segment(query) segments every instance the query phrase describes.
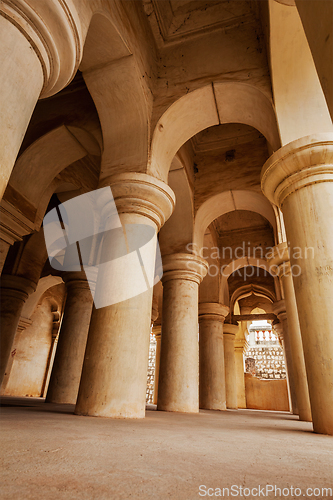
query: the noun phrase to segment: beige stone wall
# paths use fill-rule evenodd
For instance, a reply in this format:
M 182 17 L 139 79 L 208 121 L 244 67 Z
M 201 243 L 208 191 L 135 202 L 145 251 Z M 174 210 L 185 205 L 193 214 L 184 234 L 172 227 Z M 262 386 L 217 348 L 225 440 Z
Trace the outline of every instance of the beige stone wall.
M 247 408 L 252 409 L 283 411 L 289 411 L 289 405 L 287 385 L 286 379 L 280 380 L 261 380 L 249 374 L 245 374 L 245 382 L 246 400 Z

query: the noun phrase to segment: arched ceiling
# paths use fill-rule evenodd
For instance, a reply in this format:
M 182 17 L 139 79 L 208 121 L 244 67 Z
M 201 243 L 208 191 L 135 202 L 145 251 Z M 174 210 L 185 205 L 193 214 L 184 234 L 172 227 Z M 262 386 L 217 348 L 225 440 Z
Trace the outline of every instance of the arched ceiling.
M 260 132 L 251 126 L 238 123 L 228 123 L 207 128 L 194 136 L 189 141 L 193 150 L 193 159 L 195 167 L 195 206 L 196 210 L 209 198 L 222 191 L 239 189 L 244 190 L 253 190 L 260 193 L 260 173 L 263 165 L 269 156 L 266 139 Z
M 79 70 L 75 77 L 67 87 L 55 95 L 51 97 L 38 101 L 32 116 L 26 133 L 20 149 L 18 157 L 34 142 L 42 136 L 63 125 L 79 127 L 89 132 L 94 136 L 100 147 L 102 147 L 99 117 L 93 100 L 87 88 L 81 72 Z
M 271 102 L 263 92 L 255 86 L 237 82 L 214 82 L 209 85 L 200 88 L 188 93 L 177 100 L 168 108 L 160 118 L 153 133 L 152 140 L 150 162 L 148 166 L 148 172 L 163 180 L 167 180 L 167 177 L 173 157 L 181 146 L 187 141 L 207 128 L 219 125 L 236 123 L 247 125 L 257 130 L 266 138 L 272 152 L 280 147 L 280 142 L 274 110 Z
M 236 190 L 234 191 L 223 191 L 211 197 L 200 206 L 195 216 L 194 235 L 194 244 L 199 249 L 202 247 L 204 234 L 207 227 L 215 220 L 221 216 L 230 212 L 242 210 L 256 212 L 269 221 L 274 230 L 274 235 L 276 232 L 276 217 L 273 208 L 269 201 L 265 198 L 263 194 L 254 191 L 246 190 Z
M 217 236 L 218 245 L 221 249 L 231 248 L 234 255 L 232 261 L 240 256 L 237 252 L 237 247 L 239 250 L 244 247 L 246 255 L 253 258 L 257 257 L 263 259 L 267 253 L 268 249 L 274 246 L 274 235 L 272 227 L 268 221 L 261 215 L 254 212 L 243 210 L 236 210 L 225 214 L 216 219 L 213 223 Z M 225 252 L 225 263 L 229 260 L 229 252 Z

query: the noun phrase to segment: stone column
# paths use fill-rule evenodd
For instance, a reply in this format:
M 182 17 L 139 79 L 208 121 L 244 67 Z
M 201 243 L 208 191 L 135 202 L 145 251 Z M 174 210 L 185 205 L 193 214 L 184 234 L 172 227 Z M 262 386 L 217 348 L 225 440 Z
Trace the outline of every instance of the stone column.
M 148 175 L 139 173 L 123 173 L 105 180 L 104 185 L 110 185 L 124 231 L 128 234 L 139 225 L 152 230 L 154 236 L 151 243 L 143 249 L 135 248 L 120 259 L 110 260 L 115 250 L 114 230 L 105 233 L 101 249 L 101 267 L 102 271 L 98 273 L 95 297 L 103 289 L 103 297 L 98 297 L 104 301 L 106 306 L 93 309 L 75 414 L 83 415 L 130 418 L 144 418 L 145 409 L 149 347 L 149 334 L 151 323 L 152 301 L 152 288 L 154 277 L 157 232 L 171 214 L 174 206 L 174 196 L 172 190 L 164 183 Z M 114 297 L 110 304 L 108 293 L 114 293 L 114 285 L 116 279 L 118 303 Z M 107 231 L 110 223 L 106 220 L 105 229 Z
M 7 365 L 10 355 L 16 332 L 18 327 L 22 309 L 24 304 L 28 297 L 36 288 L 36 284 L 22 277 L 13 275 L 2 275 L 1 280 L 1 304 L 0 327 L 1 336 L 0 337 L 0 384 L 2 384 L 6 370 Z
M 206 274 L 208 266 L 205 260 L 192 254 L 180 253 L 166 256 L 163 261 L 163 303 L 162 326 L 161 355 L 157 410 L 194 413 L 199 411 L 199 357 L 198 334 L 198 299 L 199 285 Z
M 295 384 L 294 369 L 292 361 L 292 357 L 290 343 L 288 332 L 287 316 L 284 307 L 284 312 L 279 313 L 280 322 L 273 325 L 274 332 L 278 337 L 281 345 L 283 349 L 285 365 L 286 365 L 287 384 L 289 400 L 289 404 L 291 413 L 298 415 L 297 401 Z M 285 301 L 280 301 L 283 303 Z
M 5 190 L 28 124 L 37 101 L 41 94 L 45 97 L 55 94 L 65 86 L 74 76 L 80 61 L 82 50 L 82 36 L 81 29 L 75 24 L 80 22 L 72 7 L 65 6 L 58 0 L 48 0 L 47 2 L 18 0 L 14 2 L 1 2 L 0 11 L 0 86 L 1 90 L 0 103 L 1 126 L 0 133 L 0 165 L 1 169 L 0 186 L 0 201 Z
M 280 275 L 284 296 L 284 301 L 280 301 L 274 304 L 273 310 L 277 315 L 283 325 L 284 333 L 284 340 L 287 358 L 289 349 L 292 357 L 290 362 L 292 375 L 291 380 L 296 392 L 297 410 L 300 420 L 305 421 L 312 421 L 306 368 L 305 364 L 300 325 L 290 267 L 288 249 L 286 243 L 282 243 L 275 248 L 274 257 L 268 262 L 274 271 Z
M 51 334 L 52 338 L 51 345 L 48 358 L 47 365 L 45 372 L 43 384 L 41 392 L 42 397 L 46 398 L 48 388 L 52 369 L 55 357 L 55 353 L 56 353 L 59 335 L 59 330 L 61 322 L 61 312 L 57 311 L 53 311 L 53 325 Z
M 158 391 L 159 375 L 160 365 L 161 343 L 161 325 L 154 325 L 152 331 L 152 332 L 155 336 L 156 342 L 156 351 L 155 366 L 154 387 L 154 391 L 153 404 L 157 404 L 158 396 Z
M 298 414 L 301 421 L 312 421 L 306 368 L 305 364 L 302 340 L 295 297 L 291 275 L 286 273 L 286 269 L 290 266 L 283 266 L 284 271 L 279 270 L 284 274 L 282 278 L 282 283 L 285 295 L 285 301 L 281 301 L 274 304 L 274 311 L 283 325 L 286 350 L 286 356 L 289 349 L 291 353 L 292 376 L 293 384 L 295 388 Z
M 285 299 L 274 304 L 273 309 L 286 330 L 286 344 L 289 340 L 292 362 L 292 375 L 296 393 L 297 407 L 300 421 L 312 421 L 309 394 L 303 348 L 302 340 L 299 321 L 297 307 L 289 263 L 286 263 L 279 267 L 279 271 L 281 278 Z M 284 248 L 287 250 L 286 243 Z
M 235 341 L 234 349 L 235 351 L 236 379 L 237 385 L 237 408 L 246 408 L 245 380 L 244 371 L 244 364 L 243 353 L 247 348 L 247 341 L 244 339 L 239 339 Z
M 226 405 L 228 409 L 237 409 L 237 380 L 236 371 L 235 348 L 235 338 L 240 326 L 231 324 L 225 323 L 223 329 L 224 348 L 225 370 L 226 392 Z
M 67 295 L 63 318 L 56 352 L 46 398 L 46 402 L 75 404 L 77 397 L 82 369 L 93 303 L 93 298 L 84 272 L 69 272 L 63 274 L 63 278 L 66 284 L 67 291 Z
M 218 303 L 201 303 L 199 306 L 199 407 L 203 409 L 226 410 L 225 376 L 224 357 L 223 330 L 223 325 L 225 318 L 229 312 L 229 307 L 223 305 Z
M 290 243 L 290 260 L 301 330 L 310 397 L 314 432 L 333 435 L 333 333 L 332 329 L 333 319 L 333 229 L 333 134 L 325 134 L 306 137 L 290 143 L 273 154 L 263 167 L 262 176 L 262 190 L 269 200 L 280 207 L 283 213 L 287 236 Z

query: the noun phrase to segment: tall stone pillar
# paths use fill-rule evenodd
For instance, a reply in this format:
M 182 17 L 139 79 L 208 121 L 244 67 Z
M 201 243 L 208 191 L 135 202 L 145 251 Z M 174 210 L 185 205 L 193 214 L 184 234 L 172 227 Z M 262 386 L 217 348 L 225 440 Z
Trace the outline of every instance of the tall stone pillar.
M 121 259 L 117 258 L 114 265 L 110 265 L 115 246 L 113 231 L 105 232 L 101 249 L 101 261 L 108 264 L 97 274 L 96 293 L 101 289 L 106 294 L 113 289 L 112 285 L 117 279 L 117 303 L 113 299 L 110 306 L 109 296 L 99 297 L 107 302 L 105 306 L 93 309 L 75 414 L 83 415 L 126 418 L 143 418 L 145 414 L 147 375 L 152 305 L 152 287 L 154 278 L 157 232 L 171 214 L 174 206 L 174 196 L 172 190 L 164 183 L 148 175 L 140 173 L 123 173 L 107 179 L 103 185 L 110 185 L 123 228 L 127 234 L 131 233 L 131 225 L 140 225 L 152 228 L 154 236 L 152 243 L 141 249 L 142 254 L 138 255 L 136 248 L 129 252 Z M 108 231 L 110 222 L 106 221 L 104 230 Z
M 247 343 L 245 339 L 237 339 L 234 346 L 235 354 L 236 375 L 237 389 L 237 408 L 246 408 L 246 398 L 245 387 L 244 364 L 243 353 L 247 347 Z
M 226 392 L 226 405 L 228 409 L 237 409 L 237 378 L 236 371 L 235 348 L 235 338 L 240 326 L 231 324 L 225 323 L 223 329 L 224 348 L 225 370 Z
M 223 325 L 225 318 L 229 312 L 229 307 L 223 305 L 218 303 L 200 303 L 199 306 L 199 407 L 203 409 L 226 410 L 225 376 L 224 357 L 223 329 Z
M 59 335 L 59 331 L 61 320 L 61 312 L 57 311 L 53 311 L 53 322 L 52 335 L 51 333 L 52 338 L 47 364 L 45 372 L 41 394 L 42 397 L 46 398 L 48 388 L 55 356 L 56 351 L 58 342 Z
M 302 340 L 295 297 L 291 275 L 287 273 L 286 269 L 291 268 L 287 265 L 283 265 L 283 274 L 282 281 L 285 297 L 285 301 L 281 301 L 274 304 L 274 311 L 283 325 L 284 333 L 284 340 L 286 348 L 286 356 L 289 347 L 291 354 L 292 374 L 293 382 L 295 389 L 299 419 L 303 421 L 312 421 L 306 368 L 305 364 Z
M 284 358 L 286 369 L 287 386 L 288 390 L 289 404 L 290 410 L 294 415 L 298 415 L 297 399 L 296 394 L 294 371 L 292 360 L 291 350 L 289 337 L 288 332 L 287 316 L 285 310 L 284 301 L 279 301 L 283 304 L 284 312 L 278 313 L 280 322 L 273 325 L 274 332 L 278 337 L 281 345 L 283 349 Z
M 13 275 L 2 275 L 1 280 L 1 304 L 0 327 L 1 336 L 0 337 L 0 385 L 1 385 L 5 375 L 6 369 L 16 332 L 18 327 L 22 309 L 25 302 L 30 294 L 34 292 L 36 288 L 36 284 L 22 277 Z
M 82 369 L 91 315 L 93 303 L 93 298 L 84 272 L 69 272 L 63 274 L 63 278 L 66 284 L 67 291 L 67 295 L 63 318 L 56 352 L 46 398 L 46 402 L 75 404 L 77 397 Z
M 1 2 L 0 11 L 0 65 L 1 69 L 0 80 L 0 114 L 1 118 L 0 139 L 0 164 L 1 168 L 0 187 L 0 201 L 3 195 L 34 108 L 40 95 L 46 97 L 55 94 L 65 86 L 74 76 L 80 62 L 82 50 L 82 34 L 77 13 L 73 10 L 73 6 L 69 7 L 59 0 L 48 0 L 47 2 L 18 0 L 14 2 Z
M 273 154 L 263 167 L 262 174 L 262 190 L 269 200 L 280 207 L 283 213 L 287 236 L 290 243 L 290 261 L 300 323 L 311 405 L 314 432 L 333 435 L 333 309 L 332 305 L 333 297 L 333 144 L 333 134 L 325 134 L 306 137 L 288 144 Z
M 157 404 L 158 396 L 158 390 L 159 376 L 160 366 L 161 344 L 161 325 L 154 325 L 152 331 L 152 332 L 155 336 L 156 342 L 156 351 L 155 366 L 154 385 L 154 389 L 153 404 Z
M 312 421 L 306 368 L 305 364 L 302 340 L 298 315 L 297 307 L 289 263 L 285 262 L 282 266 L 279 266 L 279 271 L 281 278 L 285 299 L 274 304 L 273 309 L 284 326 L 284 333 L 287 349 L 289 340 L 292 362 L 292 375 L 296 393 L 297 407 L 300 421 Z M 288 253 L 283 256 L 289 257 Z M 285 244 L 285 248 L 287 252 L 287 245 Z
M 192 254 L 180 253 L 166 256 L 163 261 L 163 304 L 162 327 L 161 355 L 157 410 L 194 413 L 199 411 L 199 357 L 198 334 L 198 297 L 199 285 L 206 274 L 208 266 L 205 260 Z

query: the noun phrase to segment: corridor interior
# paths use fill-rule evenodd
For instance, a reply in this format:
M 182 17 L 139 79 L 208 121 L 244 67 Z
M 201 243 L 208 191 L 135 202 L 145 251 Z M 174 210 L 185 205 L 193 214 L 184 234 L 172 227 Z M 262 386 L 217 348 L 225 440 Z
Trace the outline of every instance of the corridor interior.
M 4 0 L 0 2 L 0 252 L 1 289 L 0 346 L 1 499 L 161 499 L 190 500 L 204 496 L 288 498 L 333 498 L 333 0 Z

